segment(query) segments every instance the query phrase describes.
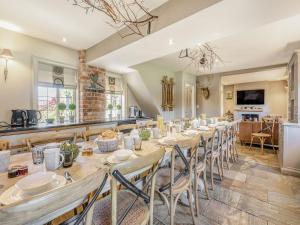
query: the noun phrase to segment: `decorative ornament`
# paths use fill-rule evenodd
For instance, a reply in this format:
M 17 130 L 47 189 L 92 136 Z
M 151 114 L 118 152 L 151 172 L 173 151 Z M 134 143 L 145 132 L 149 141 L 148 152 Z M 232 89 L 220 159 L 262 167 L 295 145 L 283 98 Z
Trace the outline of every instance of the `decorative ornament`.
M 73 4 L 82 8 L 86 11 L 86 13 L 97 11 L 101 12 L 108 16 L 111 20 L 108 24 L 115 28 L 119 33 L 122 38 L 135 34 L 142 36 L 144 36 L 151 33 L 151 23 L 159 17 L 151 14 L 144 6 L 144 0 L 73 0 Z M 121 29 L 126 27 L 127 31 L 124 33 L 120 33 Z
M 213 67 L 217 61 L 221 61 L 222 63 L 222 60 L 218 55 L 214 49 L 214 48 L 209 45 L 211 44 L 205 43 L 207 44 L 199 45 L 192 49 L 187 48 L 180 51 L 178 58 L 183 59 L 188 59 L 189 61 L 189 65 L 188 63 L 187 67 L 194 66 L 199 72 L 199 73 L 207 71 L 212 71 Z
M 208 87 L 204 88 L 201 88 L 201 92 L 203 97 L 206 99 L 208 99 L 210 95 L 210 93 Z
M 164 76 L 161 82 L 162 86 L 162 104 L 161 106 L 163 111 L 173 111 L 174 106 L 173 101 L 173 89 L 174 83 L 173 78 L 168 79 L 168 77 L 166 76 Z

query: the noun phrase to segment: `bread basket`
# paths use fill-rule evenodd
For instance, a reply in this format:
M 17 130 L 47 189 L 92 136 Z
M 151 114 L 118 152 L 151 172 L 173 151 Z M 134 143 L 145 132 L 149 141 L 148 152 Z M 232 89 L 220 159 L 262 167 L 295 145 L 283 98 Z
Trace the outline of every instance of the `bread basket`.
M 118 149 L 118 142 L 117 138 L 109 139 L 101 139 L 97 138 L 95 141 L 98 147 L 99 152 L 103 153 L 108 152 L 112 152 Z

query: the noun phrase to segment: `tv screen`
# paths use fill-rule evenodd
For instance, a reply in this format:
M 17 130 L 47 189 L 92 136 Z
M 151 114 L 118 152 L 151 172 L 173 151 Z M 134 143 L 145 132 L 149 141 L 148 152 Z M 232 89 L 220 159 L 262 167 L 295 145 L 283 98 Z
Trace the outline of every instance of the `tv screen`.
M 237 105 L 263 105 L 264 103 L 264 90 L 245 90 L 241 91 L 237 91 Z

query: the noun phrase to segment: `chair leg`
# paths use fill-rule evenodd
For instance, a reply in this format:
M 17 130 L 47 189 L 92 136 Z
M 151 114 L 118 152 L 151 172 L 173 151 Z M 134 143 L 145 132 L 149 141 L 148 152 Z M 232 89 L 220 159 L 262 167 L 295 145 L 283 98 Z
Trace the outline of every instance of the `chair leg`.
M 197 174 L 197 172 L 195 172 L 194 188 L 194 200 L 195 202 L 196 216 L 200 215 L 199 214 L 199 204 L 198 200 L 199 202 L 198 195 L 198 179 L 200 179 L 200 175 L 202 174 Z
M 172 194 L 170 197 L 170 225 L 174 225 L 175 208 L 174 197 Z
M 195 220 L 195 216 L 193 207 L 192 196 L 192 188 L 190 185 L 188 192 L 187 190 L 188 194 L 187 192 L 188 196 L 189 202 L 191 214 L 192 216 L 193 224 L 196 224 Z
M 275 154 L 276 154 L 276 150 L 274 144 L 274 140 L 272 136 L 271 140 L 272 146 L 274 153 Z
M 221 170 L 223 176 L 224 170 L 223 171 L 224 166 L 224 152 L 222 152 L 221 155 Z M 225 154 L 226 154 L 226 153 L 225 152 Z M 225 155 L 225 157 L 226 157 L 226 156 Z
M 249 150 L 252 150 L 252 147 L 254 136 L 251 136 L 251 141 Z
M 227 168 L 230 169 L 229 166 L 229 158 L 230 148 L 232 147 L 228 146 L 225 153 L 227 154 L 225 154 L 226 160 Z
M 211 184 L 212 188 L 211 186 L 212 190 L 214 190 L 214 186 L 213 177 L 214 174 L 213 169 L 214 160 L 212 157 L 210 161 L 210 166 L 211 180 Z
M 209 196 L 208 186 L 207 181 L 206 173 L 206 169 L 204 169 L 203 173 L 203 177 L 205 190 L 207 197 L 207 199 L 210 199 Z
M 221 180 L 222 180 L 222 176 L 224 176 L 220 173 L 222 173 L 222 170 L 220 166 L 220 159 L 218 156 L 216 159 L 218 171 L 220 179 Z
M 238 151 L 236 146 L 236 142 L 234 140 L 233 145 L 233 152 L 236 156 L 236 162 L 238 158 Z
M 264 153 L 264 143 L 265 141 L 263 137 L 260 138 L 261 146 L 261 151 L 263 155 Z

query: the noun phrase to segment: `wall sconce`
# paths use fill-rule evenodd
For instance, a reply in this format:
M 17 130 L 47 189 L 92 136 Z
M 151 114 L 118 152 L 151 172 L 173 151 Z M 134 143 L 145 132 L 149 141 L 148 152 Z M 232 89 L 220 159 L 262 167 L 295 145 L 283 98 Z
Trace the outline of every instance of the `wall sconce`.
M 1 53 L 0 52 L 0 57 L 5 59 L 5 61 L 6 65 L 5 63 L 4 76 L 5 81 L 6 83 L 8 73 L 7 64 L 9 59 L 13 59 L 14 58 L 12 53 L 10 49 L 3 49 Z

